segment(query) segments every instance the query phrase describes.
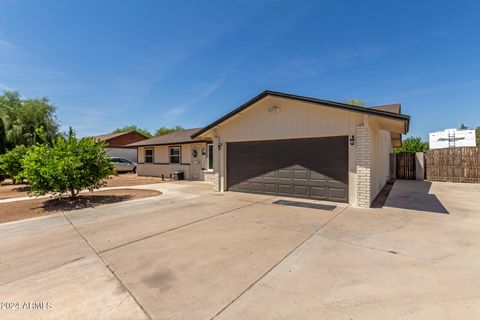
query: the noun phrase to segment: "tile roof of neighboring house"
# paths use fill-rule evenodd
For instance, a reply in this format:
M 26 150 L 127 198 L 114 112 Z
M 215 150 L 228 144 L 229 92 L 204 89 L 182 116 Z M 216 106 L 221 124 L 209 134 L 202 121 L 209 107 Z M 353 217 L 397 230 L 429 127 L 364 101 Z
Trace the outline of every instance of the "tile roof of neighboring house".
M 401 105 L 399 104 L 390 104 L 386 105 L 382 105 L 369 107 L 371 109 L 380 110 L 393 113 L 400 114 L 401 114 Z
M 196 141 L 190 137 L 202 128 L 194 128 L 192 129 L 188 129 L 180 130 L 167 134 L 159 136 L 149 139 L 130 144 L 127 146 L 131 147 L 136 146 L 136 147 L 141 146 L 162 145 L 166 145 L 186 143 L 190 143 Z
M 380 108 L 370 108 L 351 105 L 337 102 L 302 96 L 285 93 L 266 90 L 227 114 L 192 134 L 192 137 L 195 138 L 208 131 L 256 103 L 267 96 L 281 97 L 283 98 L 312 103 L 335 108 L 372 115 L 398 120 L 404 122 L 405 133 L 408 129 L 410 120 L 410 116 L 390 111 L 386 111 Z M 378 106 L 382 108 L 386 106 Z
M 130 132 L 121 132 L 119 133 L 115 133 L 105 134 L 92 137 L 97 141 L 105 141 L 128 133 Z

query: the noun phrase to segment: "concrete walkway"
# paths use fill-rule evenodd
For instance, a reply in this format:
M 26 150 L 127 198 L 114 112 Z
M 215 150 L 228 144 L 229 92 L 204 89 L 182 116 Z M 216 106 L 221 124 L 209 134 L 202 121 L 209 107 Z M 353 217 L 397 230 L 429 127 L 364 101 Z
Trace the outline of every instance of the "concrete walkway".
M 136 200 L 0 225 L 0 302 L 43 302 L 42 309 L 0 308 L 0 319 L 86 319 L 265 319 L 378 319 L 386 316 L 390 319 L 475 319 L 480 317 L 480 192 L 477 185 L 397 181 L 384 209 L 356 209 L 340 204 L 332 211 L 274 204 L 280 198 L 236 193 L 215 194 L 207 184 L 186 182 L 158 184 L 163 196 Z

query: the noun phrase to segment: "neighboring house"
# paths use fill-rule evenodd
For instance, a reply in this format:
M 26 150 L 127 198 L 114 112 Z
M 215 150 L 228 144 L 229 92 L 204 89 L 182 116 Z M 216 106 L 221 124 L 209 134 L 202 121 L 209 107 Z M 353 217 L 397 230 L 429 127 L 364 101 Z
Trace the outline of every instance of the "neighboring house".
M 447 129 L 443 131 L 435 132 L 429 134 L 429 149 L 437 149 L 455 147 L 476 147 L 477 144 L 476 139 L 476 130 L 463 130 L 451 129 Z
M 127 159 L 134 162 L 137 162 L 137 151 L 136 147 L 127 147 L 127 145 L 136 142 L 148 139 L 149 138 L 140 133 L 136 131 L 131 131 L 127 132 L 115 133 L 95 136 L 94 139 L 97 141 L 105 141 L 108 146 L 104 149 L 108 155 L 112 157 L 119 157 Z
M 186 179 L 193 180 L 209 180 L 205 175 L 213 172 L 213 155 L 211 139 L 192 139 L 191 136 L 201 128 L 181 130 L 128 145 L 131 147 L 138 147 L 138 159 L 137 174 L 143 176 L 164 176 L 168 178 L 174 172 L 179 171 L 183 171 Z
M 226 115 L 201 129 L 184 130 L 129 145 L 138 147 L 139 160 L 138 175 L 167 176 L 178 169 L 184 171 L 187 179 L 211 181 L 215 191 L 235 191 L 345 202 L 362 207 L 368 207 L 390 177 L 390 155 L 393 151 L 393 146 L 401 146 L 401 135 L 408 132 L 410 117 L 402 114 L 398 104 L 368 108 L 277 92 L 265 91 Z

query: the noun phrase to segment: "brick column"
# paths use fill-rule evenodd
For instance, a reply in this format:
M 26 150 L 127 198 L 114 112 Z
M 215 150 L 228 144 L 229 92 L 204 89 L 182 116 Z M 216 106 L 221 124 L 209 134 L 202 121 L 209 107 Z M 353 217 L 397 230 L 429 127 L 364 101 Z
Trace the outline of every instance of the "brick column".
M 218 138 L 213 138 L 213 179 L 214 191 L 216 192 L 220 192 L 220 149 L 219 151 L 220 139 Z
M 356 132 L 356 149 L 357 167 L 356 165 L 357 173 L 357 205 L 360 207 L 369 208 L 371 205 L 371 174 L 373 162 L 372 141 L 372 131 L 369 125 L 364 126 L 358 126 Z

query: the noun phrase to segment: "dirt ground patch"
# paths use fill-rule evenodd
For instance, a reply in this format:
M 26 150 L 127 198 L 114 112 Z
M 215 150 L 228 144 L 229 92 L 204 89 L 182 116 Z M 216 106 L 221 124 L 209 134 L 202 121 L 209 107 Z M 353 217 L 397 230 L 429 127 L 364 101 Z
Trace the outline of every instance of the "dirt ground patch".
M 109 179 L 107 183 L 107 187 L 124 187 L 140 185 L 152 184 L 164 182 L 161 178 L 153 177 L 140 177 L 135 174 L 131 173 L 126 173 L 113 176 Z M 24 197 L 28 196 L 29 186 L 26 184 L 12 184 L 11 181 L 5 181 L 0 187 L 0 200 L 4 199 L 20 197 Z
M 108 180 L 107 187 L 114 187 L 131 186 L 151 184 L 159 183 L 164 182 L 161 178 L 155 177 L 148 177 L 138 176 L 133 173 L 123 173 L 125 174 L 120 174 L 113 176 Z
M 28 196 L 28 192 L 29 188 L 28 185 L 24 184 L 19 184 L 15 185 L 7 182 L 7 183 L 0 185 L 0 199 L 4 199 L 11 198 L 19 197 Z
M 60 212 L 99 206 L 101 205 L 154 196 L 161 195 L 160 191 L 153 190 L 131 189 L 118 189 L 114 190 L 103 190 L 79 195 L 76 200 L 72 201 L 66 198 L 58 199 L 46 198 L 18 201 L 0 204 L 0 223 L 48 215 Z

